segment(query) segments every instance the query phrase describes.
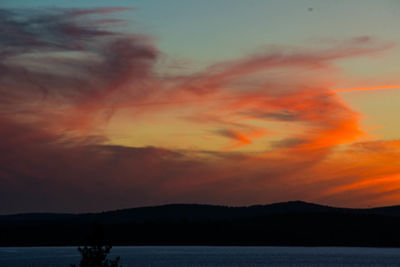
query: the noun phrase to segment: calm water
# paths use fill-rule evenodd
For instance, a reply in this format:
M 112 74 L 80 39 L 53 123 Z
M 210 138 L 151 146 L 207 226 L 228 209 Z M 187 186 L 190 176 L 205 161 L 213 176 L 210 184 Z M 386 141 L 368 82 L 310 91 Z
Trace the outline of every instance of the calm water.
M 382 266 L 400 266 L 400 249 L 386 248 L 372 248 L 306 247 L 113 247 L 111 257 L 118 255 L 122 257 L 120 263 L 125 267 L 135 266 L 146 267 L 175 267 L 192 266 L 196 267 L 205 266 L 231 267 L 240 266 L 247 267 L 270 266 Z M 36 267 L 67 266 L 71 263 L 79 263 L 80 256 L 75 247 L 51 247 L 29 248 L 0 248 L 0 267 Z

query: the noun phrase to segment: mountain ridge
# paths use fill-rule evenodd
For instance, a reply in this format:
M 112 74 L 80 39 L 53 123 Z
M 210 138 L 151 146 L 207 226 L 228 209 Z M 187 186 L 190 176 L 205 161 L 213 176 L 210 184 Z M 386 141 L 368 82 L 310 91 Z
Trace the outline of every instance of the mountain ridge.
M 293 201 L 281 202 L 266 204 L 257 204 L 246 206 L 239 206 L 217 205 L 209 204 L 187 203 L 175 203 L 150 206 L 137 207 L 122 209 L 109 210 L 98 212 L 68 213 L 46 212 L 34 212 L 10 214 L 0 214 L 0 221 L 5 218 L 18 218 L 40 216 L 44 218 L 53 216 L 61 218 L 65 217 L 88 216 L 101 216 L 134 212 L 151 211 L 158 211 L 174 209 L 184 209 L 188 208 L 197 209 L 221 209 L 238 210 L 245 209 L 262 210 L 270 212 L 276 212 L 280 213 L 291 212 L 321 212 L 336 211 L 349 212 L 395 216 L 400 216 L 400 205 L 396 205 L 368 208 L 352 208 L 338 207 L 297 200 Z
M 83 245 L 94 222 L 103 225 L 106 242 L 112 245 L 231 245 L 256 246 L 260 245 L 295 246 L 353 246 L 400 247 L 400 206 L 392 206 L 367 209 L 354 209 L 333 207 L 299 201 L 291 201 L 264 205 L 255 205 L 244 207 L 236 207 L 196 204 L 169 204 L 158 206 L 144 207 L 116 210 L 97 213 L 69 214 L 36 213 L 26 214 L 4 215 L 0 216 L 0 246 L 52 246 Z

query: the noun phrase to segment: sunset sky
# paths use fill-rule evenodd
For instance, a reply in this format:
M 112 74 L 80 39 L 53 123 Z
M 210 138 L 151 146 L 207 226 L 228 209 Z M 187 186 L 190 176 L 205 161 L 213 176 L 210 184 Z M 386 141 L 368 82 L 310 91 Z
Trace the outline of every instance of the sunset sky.
M 368 207 L 400 204 L 400 2 L 396 0 L 379 1 L 371 0 L 305 1 L 223 0 L 109 1 L 35 0 L 27 1 L 1 0 L 0 9 L 0 214 L 27 212 L 89 212 L 171 203 L 198 203 L 236 206 L 298 200 L 345 207 Z

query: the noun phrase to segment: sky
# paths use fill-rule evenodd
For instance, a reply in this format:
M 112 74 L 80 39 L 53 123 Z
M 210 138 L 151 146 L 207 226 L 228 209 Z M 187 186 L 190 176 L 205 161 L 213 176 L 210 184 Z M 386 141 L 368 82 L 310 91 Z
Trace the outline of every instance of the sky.
M 298 200 L 343 207 L 370 207 L 400 204 L 400 125 L 397 115 L 400 111 L 400 4 L 397 0 L 375 1 L 371 0 L 303 1 L 224 0 L 114 1 L 53 1 L 47 0 L 27 1 L 1 0 L 0 9 L 0 214 L 31 212 L 92 212 L 173 203 L 195 203 L 240 206 Z

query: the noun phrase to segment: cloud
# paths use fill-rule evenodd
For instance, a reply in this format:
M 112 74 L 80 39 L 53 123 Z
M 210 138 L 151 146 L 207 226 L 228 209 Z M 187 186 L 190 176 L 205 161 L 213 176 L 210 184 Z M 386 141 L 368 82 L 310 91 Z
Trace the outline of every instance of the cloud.
M 216 131 L 216 133 L 224 137 L 226 137 L 231 139 L 235 142 L 233 144 L 226 147 L 227 151 L 228 150 L 232 149 L 251 144 L 252 143 L 252 139 L 261 137 L 265 136 L 269 133 L 261 128 L 257 128 L 253 127 L 254 128 L 247 127 L 247 129 L 240 131 L 232 129 L 221 129 Z
M 385 86 L 364 87 L 350 88 L 344 89 L 338 89 L 334 90 L 335 92 L 340 93 L 348 92 L 361 91 L 381 90 L 396 89 L 400 88 L 400 85 L 387 85 Z
M 215 64 L 198 73 L 177 75 L 161 75 L 156 66 L 161 54 L 150 36 L 120 32 L 110 28 L 110 22 L 119 21 L 102 17 L 128 9 L 118 7 L 94 9 L 53 9 L 37 11 L 0 10 L 0 150 L 0 204 L 0 213 L 32 211 L 93 211 L 172 202 L 191 202 L 241 205 L 298 199 L 334 204 L 361 205 L 393 201 L 397 186 L 389 187 L 389 183 L 394 183 L 400 170 L 396 164 L 387 164 L 398 157 L 398 142 L 353 143 L 364 134 L 359 125 L 360 115 L 345 104 L 336 92 L 330 89 L 335 83 L 335 61 L 378 53 L 390 49 L 393 44 L 380 42 L 370 37 L 361 37 L 334 43 L 329 48 L 309 49 L 291 47 L 267 48 L 265 52 L 251 55 L 240 59 Z M 134 126 L 145 120 L 144 127 L 154 123 L 150 118 L 172 114 L 189 128 L 194 125 L 202 129 L 198 136 L 224 137 L 227 141 L 207 152 L 203 148 L 179 149 L 175 147 L 180 141 L 169 136 L 162 140 L 170 144 L 169 148 L 156 147 L 151 143 L 138 148 L 114 144 L 111 135 L 106 134 L 109 122 L 116 118 Z M 257 150 L 240 150 L 261 143 Z M 387 192 L 393 198 L 385 199 L 378 191 Z M 272 134 L 278 136 L 278 141 L 267 139 Z M 337 148 L 350 143 L 345 151 Z M 292 129 L 283 130 L 283 126 L 291 125 Z
M 267 120 L 282 121 L 297 121 L 301 120 L 294 111 L 286 110 L 279 110 L 271 112 L 263 112 L 259 110 L 255 110 L 253 111 L 249 111 L 243 114 L 255 118 L 263 119 Z
M 326 174 L 323 180 L 319 182 L 320 185 L 326 183 L 326 189 L 320 188 L 319 193 L 315 197 L 321 201 L 327 201 L 327 200 L 345 205 L 345 203 L 357 202 L 362 206 L 372 206 L 385 205 L 398 202 L 398 195 L 400 188 L 399 178 L 400 170 L 400 164 L 394 159 L 398 158 L 400 151 L 399 141 L 395 140 L 391 141 L 373 141 L 358 143 L 354 143 L 345 150 L 339 151 L 332 155 L 329 161 L 325 166 L 320 166 L 319 172 L 325 172 Z
M 62 113 L 68 108 L 68 116 L 60 115 L 58 119 L 74 127 L 89 128 L 96 124 L 96 117 L 108 117 L 113 110 L 99 110 L 98 106 L 109 106 L 116 103 L 121 104 L 127 97 L 130 101 L 143 100 L 151 93 L 151 74 L 153 66 L 158 56 L 158 51 L 152 44 L 150 38 L 141 35 L 125 34 L 104 30 L 104 23 L 93 24 L 89 15 L 101 14 L 120 11 L 121 8 L 101 9 L 88 10 L 51 10 L 36 12 L 25 12 L 4 11 L 1 24 L 3 29 L 0 38 L 0 56 L 2 60 L 0 64 L 0 92 L 3 96 L 1 110 L 9 112 L 18 112 L 26 110 L 32 113 L 51 113 L 49 117 L 58 111 Z
M 239 142 L 239 146 L 240 145 L 250 144 L 252 142 L 242 134 L 233 130 L 227 129 L 223 129 L 218 131 L 217 132 L 217 133 L 225 137 L 233 139 Z
M 272 143 L 273 147 L 278 148 L 286 148 L 293 147 L 297 146 L 302 145 L 308 142 L 308 140 L 305 140 L 300 138 L 296 138 L 292 137 L 294 138 L 287 138 L 277 141 L 273 141 Z

